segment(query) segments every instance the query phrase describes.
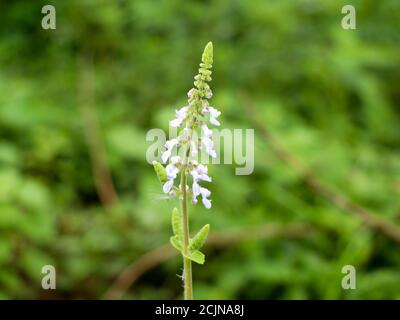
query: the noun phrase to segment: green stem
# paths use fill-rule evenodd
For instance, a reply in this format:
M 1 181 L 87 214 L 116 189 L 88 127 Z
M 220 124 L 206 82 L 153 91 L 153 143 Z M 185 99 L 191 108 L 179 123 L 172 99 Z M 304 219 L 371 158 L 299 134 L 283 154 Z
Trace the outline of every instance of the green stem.
M 189 222 L 188 203 L 186 186 L 187 184 L 186 166 L 190 153 L 190 145 L 187 145 L 182 162 L 183 166 L 181 173 L 181 191 L 182 195 L 181 206 L 182 223 L 183 255 L 183 260 L 184 270 L 183 274 L 184 288 L 184 300 L 193 300 L 193 295 L 192 272 L 192 268 L 191 259 L 187 258 L 190 254 L 189 249 L 189 241 L 190 237 L 189 230 Z M 191 139 L 191 136 L 188 138 Z
M 189 220 L 187 202 L 186 180 L 187 180 L 186 176 L 186 172 L 183 170 L 181 174 L 181 178 L 182 200 L 181 204 L 182 218 L 182 222 L 183 244 L 183 251 L 184 255 L 183 257 L 184 271 L 183 275 L 184 285 L 184 300 L 193 300 L 192 270 L 191 261 L 187 256 L 189 256 Z

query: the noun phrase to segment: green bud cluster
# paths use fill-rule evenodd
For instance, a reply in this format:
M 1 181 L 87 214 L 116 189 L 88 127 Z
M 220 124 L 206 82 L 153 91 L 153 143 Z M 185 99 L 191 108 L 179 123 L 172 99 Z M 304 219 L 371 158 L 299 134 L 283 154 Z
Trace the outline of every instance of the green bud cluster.
M 200 108 L 205 103 L 207 103 L 206 99 L 210 99 L 212 96 L 212 92 L 210 87 L 208 83 L 212 80 L 211 76 L 212 72 L 213 56 L 213 46 L 211 41 L 206 46 L 202 55 L 202 61 L 198 70 L 198 74 L 194 78 L 194 88 L 189 91 L 189 98 L 188 102 L 190 106 L 194 106 Z

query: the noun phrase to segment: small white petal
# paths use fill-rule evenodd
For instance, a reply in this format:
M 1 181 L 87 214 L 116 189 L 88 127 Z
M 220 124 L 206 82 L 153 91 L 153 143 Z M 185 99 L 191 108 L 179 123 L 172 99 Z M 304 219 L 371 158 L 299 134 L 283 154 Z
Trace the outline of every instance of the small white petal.
M 182 109 L 176 110 L 176 117 L 179 119 L 184 119 L 186 117 L 188 108 L 187 106 L 183 106 L 185 107 L 180 108 Z
M 168 193 L 171 189 L 173 185 L 173 180 L 169 180 L 163 185 L 163 189 L 164 193 Z
M 211 204 L 211 200 L 210 200 L 206 198 L 202 198 L 202 201 L 204 205 L 207 209 L 210 209 L 212 205 Z
M 213 118 L 216 118 L 220 116 L 221 112 L 218 110 L 210 106 L 209 108 L 210 114 Z
M 165 146 L 167 149 L 167 150 L 171 150 L 174 146 L 178 144 L 178 140 L 176 139 L 173 139 L 166 141 Z
M 171 151 L 167 150 L 164 152 L 163 152 L 161 157 L 164 164 L 165 163 L 166 163 L 168 159 L 171 155 Z
M 203 142 L 207 152 L 208 154 L 210 149 L 211 150 L 213 148 L 213 144 L 212 140 L 208 139 L 203 139 Z
M 220 123 L 216 118 L 220 116 L 221 112 L 218 110 L 210 106 L 208 109 L 209 109 L 210 115 L 210 123 L 216 126 L 220 126 Z
M 193 195 L 196 197 L 199 195 L 200 195 L 201 191 L 201 188 L 197 182 L 195 181 L 192 186 Z
M 171 176 L 175 170 L 175 166 L 171 165 L 173 164 L 168 164 L 165 169 L 166 170 L 166 174 L 169 176 Z
M 180 127 L 182 125 L 183 119 L 177 118 L 175 119 L 170 121 L 170 126 L 173 127 Z
M 216 126 L 220 126 L 220 122 L 216 119 L 212 117 L 210 117 L 210 123 Z
M 214 158 L 216 157 L 216 153 L 214 149 L 214 144 L 212 140 L 208 138 L 203 138 L 203 140 L 202 140 L 205 146 L 206 150 L 206 151 L 210 156 Z
M 175 179 L 179 171 L 180 170 L 173 165 L 174 164 L 170 164 L 166 166 L 166 172 L 168 179 Z
M 201 187 L 200 188 L 200 192 L 203 198 L 205 197 L 206 198 L 210 196 L 211 194 L 211 193 L 208 189 Z

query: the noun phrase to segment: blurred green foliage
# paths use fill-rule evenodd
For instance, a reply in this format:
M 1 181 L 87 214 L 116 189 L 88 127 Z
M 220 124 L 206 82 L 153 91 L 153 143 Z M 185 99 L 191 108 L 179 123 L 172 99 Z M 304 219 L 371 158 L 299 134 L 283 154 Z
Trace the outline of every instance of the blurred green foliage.
M 394 224 L 400 225 L 400 4 L 398 0 L 353 0 L 357 13 L 357 30 L 342 30 L 341 25 L 343 1 L 264 1 L 92 0 L 50 1 L 57 10 L 57 30 L 41 29 L 41 7 L 49 1 L 1 1 L 0 50 L 0 273 L 0 298 L 100 298 L 122 269 L 151 249 L 168 242 L 170 235 L 170 214 L 174 201 L 160 201 L 152 195 L 161 190 L 151 165 L 145 159 L 147 130 L 156 127 L 165 129 L 176 107 L 183 106 L 205 42 L 214 42 L 213 104 L 222 111 L 221 122 L 227 128 L 251 128 L 239 96 L 245 91 L 257 106 L 259 118 L 285 148 L 305 162 L 322 181 Z M 400 263 L 399 244 L 362 224 L 355 216 L 339 210 L 306 187 L 302 178 L 276 157 L 256 132 L 255 171 L 251 176 L 234 176 L 234 165 L 211 166 L 213 208 L 209 212 L 200 206 L 191 209 L 193 231 L 210 221 L 211 233 L 272 223 L 280 224 L 303 223 L 311 225 L 314 231 L 300 239 L 276 238 L 238 242 L 223 249 L 204 247 L 207 258 L 205 266 L 194 266 L 195 298 L 213 299 L 352 298 L 400 298 Z M 88 127 L 81 107 L 82 75 L 81 56 L 93 55 L 94 75 L 94 105 L 110 171 L 119 197 L 119 203 L 110 208 L 103 208 L 97 192 L 85 131 Z M 175 274 L 180 273 L 181 260 L 177 257 L 147 272 L 123 298 L 181 298 L 181 284 Z M 57 269 L 57 291 L 46 291 L 41 288 L 41 266 L 52 263 Z M 341 290 L 341 267 L 350 263 L 357 268 L 357 290 Z

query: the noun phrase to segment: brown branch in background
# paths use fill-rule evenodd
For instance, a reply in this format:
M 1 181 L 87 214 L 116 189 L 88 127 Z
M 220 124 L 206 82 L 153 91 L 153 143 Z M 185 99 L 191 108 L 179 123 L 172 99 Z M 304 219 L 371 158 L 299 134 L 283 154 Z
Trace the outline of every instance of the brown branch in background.
M 93 59 L 92 55 L 82 53 L 79 60 L 80 70 L 79 94 L 83 125 L 86 141 L 88 145 L 88 149 L 96 188 L 100 201 L 104 207 L 109 207 L 113 205 L 119 200 L 116 192 L 108 166 L 106 158 L 106 152 L 101 138 L 99 125 L 95 107 L 94 88 L 94 74 Z
M 246 94 L 242 93 L 241 96 L 247 114 L 252 124 L 258 133 L 268 145 L 272 151 L 280 160 L 284 162 L 300 175 L 308 186 L 318 194 L 335 206 L 340 209 L 356 216 L 366 225 L 384 234 L 395 241 L 400 242 L 400 228 L 386 220 L 380 217 L 334 190 L 320 181 L 316 175 L 311 170 L 307 169 L 301 161 L 287 151 L 276 141 L 274 137 L 257 115 L 256 109 L 250 97 Z
M 241 228 L 237 230 L 222 231 L 210 235 L 206 243 L 207 247 L 212 247 L 216 248 L 225 247 L 244 240 L 257 240 L 274 237 L 283 237 L 294 238 L 308 236 L 312 234 L 312 229 L 306 225 L 295 224 L 291 225 L 285 225 L 281 226 L 269 224 L 256 227 Z M 179 254 L 169 243 L 152 250 L 140 257 L 125 269 L 120 274 L 104 295 L 102 299 L 120 299 L 125 293 L 143 274 L 151 269 Z

